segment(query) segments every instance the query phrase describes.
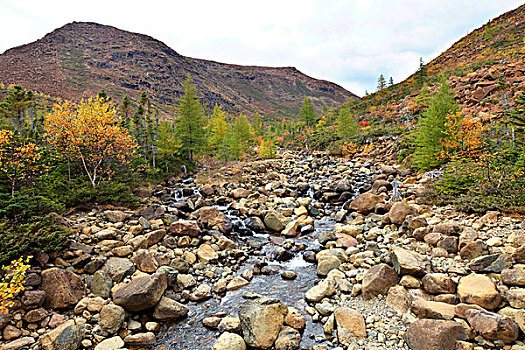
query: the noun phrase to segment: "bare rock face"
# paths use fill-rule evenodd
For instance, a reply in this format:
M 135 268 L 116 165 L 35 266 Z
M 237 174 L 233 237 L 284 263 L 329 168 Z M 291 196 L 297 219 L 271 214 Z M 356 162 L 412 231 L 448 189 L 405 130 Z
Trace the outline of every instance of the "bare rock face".
M 406 340 L 411 349 L 416 350 L 456 350 L 456 341 L 467 339 L 465 328 L 459 323 L 454 321 L 440 320 L 422 319 L 411 324 L 405 335 Z
M 389 288 L 396 285 L 399 280 L 398 276 L 394 270 L 389 266 L 385 264 L 378 264 L 369 269 L 365 274 L 363 279 L 362 286 L 362 294 L 365 299 L 370 299 L 380 294 L 387 294 Z
M 46 293 L 45 301 L 44 303 L 46 307 L 59 309 L 66 308 L 77 304 L 77 303 L 85 294 L 85 286 L 81 278 L 73 272 L 57 268 L 51 268 L 42 272 L 42 283 L 41 287 Z
M 154 275 L 135 278 L 132 281 L 113 292 L 113 297 L 114 303 L 123 307 L 129 311 L 140 311 L 148 309 L 154 306 L 158 303 L 167 287 L 167 278 L 165 274 L 154 274 Z
M 457 292 L 461 302 L 475 304 L 490 310 L 495 309 L 501 302 L 501 297 L 494 284 L 491 279 L 487 276 L 474 273 L 460 279 L 458 286 Z
M 466 311 L 466 316 L 469 323 L 472 327 L 485 338 L 491 340 L 500 340 L 507 344 L 515 341 L 519 335 L 519 325 L 509 317 L 500 315 L 492 312 L 481 311 L 472 309 Z
M 280 300 L 267 298 L 259 298 L 242 304 L 239 310 L 239 316 L 241 324 L 242 334 L 247 345 L 259 349 L 268 349 L 273 345 L 279 334 L 280 329 L 288 312 L 287 308 Z

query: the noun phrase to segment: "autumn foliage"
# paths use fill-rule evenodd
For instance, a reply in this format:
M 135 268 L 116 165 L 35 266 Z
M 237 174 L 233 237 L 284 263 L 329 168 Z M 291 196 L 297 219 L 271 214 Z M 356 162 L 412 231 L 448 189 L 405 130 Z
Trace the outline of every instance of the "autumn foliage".
M 0 312 L 5 315 L 9 312 L 9 309 L 13 307 L 14 303 L 13 298 L 17 296 L 20 292 L 24 290 L 24 281 L 26 273 L 30 266 L 28 264 L 30 257 L 26 258 L 20 257 L 19 259 L 12 262 L 10 266 L 4 266 L 2 269 L 5 274 L 4 275 L 0 282 Z
M 45 122 L 46 139 L 61 155 L 79 161 L 92 186 L 96 187 L 102 179 L 112 177 L 116 167 L 128 164 L 137 146 L 125 128 L 120 125 L 120 121 L 117 115 L 117 108 L 112 106 L 103 99 L 89 99 L 76 103 L 65 101 L 55 104 L 53 112 L 47 115 Z

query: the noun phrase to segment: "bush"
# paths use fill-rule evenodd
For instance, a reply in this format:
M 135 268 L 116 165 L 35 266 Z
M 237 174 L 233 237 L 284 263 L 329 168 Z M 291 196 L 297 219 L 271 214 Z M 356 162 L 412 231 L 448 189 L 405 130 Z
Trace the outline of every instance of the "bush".
M 63 206 L 46 197 L 40 196 L 31 196 L 27 194 L 16 194 L 14 197 L 8 194 L 0 193 L 0 218 L 13 223 L 25 223 L 33 217 L 40 216 L 44 216 L 52 212 L 60 212 L 63 208 Z
M 87 184 L 73 185 L 71 186 L 62 199 L 66 207 L 73 207 L 81 205 L 92 204 L 121 206 L 134 207 L 138 206 L 138 199 L 131 191 L 130 187 L 124 183 L 101 183 L 98 187 L 94 188 L 90 186 Z
M 67 238 L 71 232 L 59 224 L 59 217 L 55 214 L 49 214 L 44 217 L 34 218 L 29 222 L 21 224 L 16 224 L 11 221 L 3 220 L 0 223 L 0 263 L 6 263 L 11 259 L 28 252 L 46 252 L 57 251 L 64 248 L 67 243 Z

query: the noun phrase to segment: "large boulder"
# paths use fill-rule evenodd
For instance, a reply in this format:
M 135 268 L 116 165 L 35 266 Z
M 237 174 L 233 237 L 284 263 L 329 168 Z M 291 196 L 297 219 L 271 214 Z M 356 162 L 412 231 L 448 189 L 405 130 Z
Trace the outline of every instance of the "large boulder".
M 366 329 L 366 325 L 365 320 L 362 314 L 352 309 L 348 308 L 339 308 L 334 311 L 334 315 L 337 326 L 337 333 L 338 339 L 340 343 L 345 344 L 353 342 L 357 338 L 364 338 L 367 336 Z
M 125 310 L 120 306 L 112 304 L 108 304 L 103 306 L 99 314 L 99 324 L 101 328 L 109 333 L 113 334 L 117 332 L 123 324 L 125 316 Z
M 239 317 L 241 324 L 242 334 L 247 345 L 259 349 L 268 349 L 273 345 L 279 334 L 280 329 L 288 312 L 287 308 L 280 300 L 267 298 L 260 298 L 243 303 L 239 310 Z
M 42 281 L 41 288 L 46 292 L 45 303 L 44 301 L 46 307 L 59 309 L 66 308 L 77 304 L 79 300 L 83 298 L 85 294 L 85 286 L 81 278 L 73 272 L 57 268 L 51 268 L 42 272 Z
M 124 277 L 132 275 L 135 271 L 135 267 L 132 261 L 126 258 L 116 257 L 110 257 L 104 265 L 103 269 L 112 280 L 117 283 L 121 281 Z
M 143 217 L 147 220 L 158 219 L 156 218 L 162 217 L 165 213 L 166 211 L 163 205 L 154 204 L 140 209 L 135 212 L 135 216 L 139 217 Z
M 362 294 L 365 299 L 370 299 L 380 294 L 387 294 L 389 288 L 396 285 L 399 279 L 395 271 L 389 266 L 385 264 L 378 264 L 369 269 L 365 274 L 362 283 Z
M 264 222 L 266 226 L 270 231 L 279 232 L 283 230 L 286 226 L 288 220 L 281 214 L 276 211 L 271 210 L 264 217 Z
M 433 294 L 451 293 L 455 293 L 457 285 L 447 274 L 443 273 L 432 273 L 424 276 L 422 280 L 423 286 L 426 291 Z
M 212 350 L 246 350 L 246 345 L 244 339 L 240 336 L 234 333 L 225 332 L 219 337 L 212 347 Z
M 79 348 L 83 335 L 81 329 L 77 326 L 73 320 L 71 320 L 64 323 L 53 330 L 47 333 L 40 337 L 40 340 L 43 350 L 75 350 Z
M 226 223 L 226 218 L 225 214 L 214 207 L 208 206 L 204 206 L 206 207 L 201 207 L 198 211 L 194 213 L 198 219 L 199 222 L 205 225 L 210 228 L 217 225 L 221 225 Z
M 495 285 L 488 276 L 473 273 L 460 279 L 457 289 L 457 292 L 461 302 L 475 304 L 490 310 L 497 308 L 501 302 L 501 297 Z
M 323 280 L 318 284 L 308 290 L 305 294 L 305 299 L 310 302 L 319 302 L 322 298 L 330 296 L 336 293 L 336 286 L 337 284 L 335 280 L 327 278 Z
M 392 206 L 388 214 L 389 217 L 391 222 L 397 225 L 402 225 L 405 219 L 408 215 L 412 215 L 414 213 L 414 209 L 410 206 L 407 204 L 403 202 L 397 202 L 392 205 Z
M 165 274 L 153 274 L 155 275 L 139 277 L 124 285 L 113 292 L 113 297 L 114 303 L 123 307 L 129 311 L 140 311 L 148 309 L 156 305 L 162 296 L 167 287 L 167 278 Z
M 358 212 L 363 214 L 367 214 L 374 211 L 375 208 L 378 203 L 382 202 L 382 197 L 371 193 L 362 193 L 355 199 L 350 203 L 350 209 Z
M 459 323 L 454 321 L 442 320 L 421 319 L 412 323 L 405 334 L 405 340 L 412 350 L 455 350 L 457 341 L 467 339 L 465 328 Z
M 491 340 L 500 340 L 507 344 L 514 342 L 519 336 L 519 325 L 509 317 L 491 312 L 475 310 L 476 309 L 470 309 L 465 312 L 468 321 L 472 328 L 485 338 Z
M 431 272 L 432 268 L 431 262 L 427 258 L 422 255 L 418 253 L 404 248 L 398 247 L 393 247 L 391 250 L 391 256 L 393 265 L 396 272 L 401 275 L 405 275 L 422 276 L 427 273 Z
M 170 224 L 170 228 L 169 229 L 171 234 L 182 236 L 189 235 L 187 236 L 196 237 L 201 234 L 201 230 L 198 225 L 197 221 L 189 220 L 180 220 Z
M 294 350 L 299 349 L 300 344 L 301 340 L 301 335 L 298 330 L 288 326 L 284 326 L 280 331 L 277 339 L 275 342 L 275 350 Z

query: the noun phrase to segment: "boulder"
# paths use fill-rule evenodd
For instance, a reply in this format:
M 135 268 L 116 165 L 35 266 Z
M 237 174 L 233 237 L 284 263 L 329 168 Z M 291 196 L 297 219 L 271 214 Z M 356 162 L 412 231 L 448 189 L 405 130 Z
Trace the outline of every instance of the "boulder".
M 457 285 L 447 274 L 443 273 L 431 273 L 425 275 L 422 280 L 424 290 L 430 293 L 434 294 L 451 293 L 455 293 Z
M 218 254 L 210 245 L 206 244 L 202 244 L 197 250 L 197 255 L 201 262 L 208 263 L 211 261 L 217 260 L 219 256 Z
M 378 264 L 367 270 L 364 276 L 362 283 L 362 294 L 365 299 L 370 299 L 380 294 L 387 294 L 389 288 L 396 285 L 399 280 L 398 276 L 394 270 L 389 266 L 385 264 Z
M 22 296 L 21 298 L 21 302 L 24 309 L 31 309 L 36 308 L 42 306 L 45 300 L 46 294 L 46 292 L 42 290 L 26 290 Z
M 124 339 L 125 344 L 129 345 L 130 348 L 138 349 L 145 348 L 149 348 L 153 347 L 156 343 L 156 338 L 153 332 L 147 332 L 145 333 L 139 333 L 126 336 Z
M 165 210 L 164 206 L 156 204 L 154 204 L 140 209 L 135 212 L 135 216 L 139 217 L 143 217 L 147 220 L 151 220 L 156 219 L 163 216 L 165 214 Z
M 219 337 L 212 347 L 212 350 L 246 350 L 246 345 L 244 339 L 240 336 L 234 333 L 225 332 Z
M 104 265 L 103 269 L 112 280 L 117 283 L 121 281 L 125 277 L 132 275 L 135 271 L 135 267 L 132 261 L 126 258 L 114 257 L 110 257 Z
M 264 217 L 264 222 L 268 230 L 275 232 L 281 232 L 286 226 L 288 220 L 281 214 L 276 211 L 271 210 Z
M 305 294 L 305 299 L 310 302 L 319 302 L 322 298 L 330 296 L 336 293 L 336 281 L 327 278 L 323 280 L 318 284 L 308 290 Z
M 481 241 L 471 241 L 473 242 L 469 242 L 463 246 L 460 250 L 460 255 L 463 260 L 472 260 L 484 255 L 488 254 L 488 246 L 485 242 Z
M 193 237 L 198 237 L 202 231 L 198 225 L 197 221 L 189 220 L 180 220 L 170 224 L 170 228 L 169 229 L 170 233 L 176 235 L 181 236 L 185 236 L 185 235 Z
M 104 212 L 105 219 L 113 223 L 115 223 L 124 222 L 126 218 L 126 214 L 124 212 L 116 210 L 112 210 L 114 211 L 108 211 Z
M 505 295 L 506 298 L 510 305 L 515 308 L 525 309 L 525 289 L 523 288 L 514 288 L 509 290 L 508 290 Z
M 425 275 L 426 273 L 430 273 L 432 269 L 431 262 L 425 257 L 418 253 L 404 248 L 398 247 L 393 247 L 391 250 L 391 257 L 394 269 L 399 275 L 412 275 L 417 277 Z
M 350 209 L 358 212 L 363 214 L 367 214 L 374 211 L 375 208 L 378 203 L 382 202 L 382 197 L 371 193 L 362 193 L 355 199 L 350 203 Z
M 111 338 L 109 338 L 104 340 L 98 344 L 96 345 L 94 350 L 113 350 L 123 348 L 125 344 L 121 337 L 119 336 L 115 336 Z
M 503 269 L 510 268 L 513 263 L 512 256 L 507 254 L 489 254 L 491 255 L 486 255 L 473 259 L 469 265 L 470 269 L 476 272 L 493 273 L 500 273 Z
M 158 261 L 155 258 L 152 253 L 145 249 L 140 249 L 131 259 L 140 271 L 147 273 L 154 273 L 158 269 L 159 265 Z
M 408 312 L 410 310 L 413 300 L 412 295 L 402 286 L 394 286 L 389 289 L 388 294 L 386 299 L 386 303 L 395 309 L 399 313 L 403 314 Z
M 198 218 L 198 221 L 203 224 L 210 228 L 214 226 L 221 225 L 226 222 L 226 218 L 225 214 L 218 210 L 217 208 L 209 206 L 204 206 L 206 207 L 202 207 L 195 213 Z
M 294 350 L 298 349 L 301 341 L 301 335 L 298 330 L 288 326 L 284 326 L 280 331 L 278 337 L 275 342 L 275 350 Z
M 353 342 L 357 338 L 365 338 L 367 335 L 366 330 L 366 326 L 364 317 L 358 312 L 352 309 L 348 308 L 339 308 L 334 311 L 334 315 L 337 326 L 337 333 L 339 342 L 343 344 L 347 344 Z
M 122 286 L 113 292 L 113 299 L 115 304 L 122 306 L 129 311 L 140 311 L 148 309 L 156 305 L 162 296 L 167 287 L 167 278 L 165 274 L 154 274 L 154 275 L 135 278 L 130 282 Z
M 71 320 L 64 323 L 53 330 L 41 336 L 40 340 L 43 350 L 75 350 L 79 348 L 83 335 L 80 328 L 77 326 L 73 320 Z
M 112 304 L 108 304 L 103 306 L 99 314 L 99 324 L 101 328 L 111 334 L 113 334 L 117 332 L 123 324 L 125 316 L 125 310 L 120 306 Z
M 490 312 L 471 309 L 465 312 L 468 321 L 472 328 L 485 338 L 491 340 L 500 340 L 507 344 L 514 342 L 519 336 L 519 325 L 509 317 Z
M 153 317 L 158 320 L 166 321 L 181 318 L 187 315 L 189 311 L 188 307 L 170 298 L 166 297 L 162 297 L 157 305 L 153 314 Z
M 46 292 L 45 303 L 46 307 L 59 309 L 66 308 L 77 304 L 80 299 L 85 295 L 85 287 L 84 283 L 80 277 L 74 273 L 70 271 L 57 268 L 53 268 L 42 271 L 42 283 L 41 288 Z
M 501 273 L 501 277 L 504 284 L 511 286 L 525 286 L 525 269 L 504 269 Z
M 321 276 L 325 276 L 332 270 L 336 269 L 341 265 L 341 261 L 335 256 L 328 256 L 320 261 L 319 262 L 317 268 L 317 274 Z
M 484 308 L 491 310 L 497 308 L 501 302 L 501 297 L 494 284 L 488 276 L 473 273 L 460 279 L 457 289 L 457 293 L 462 303 L 467 303 L 476 304 Z
M 226 289 L 229 291 L 234 291 L 239 289 L 249 284 L 250 282 L 240 276 L 236 276 L 227 284 Z
M 240 306 L 239 313 L 239 318 L 241 323 L 241 327 L 245 342 L 249 346 L 260 349 L 268 349 L 273 345 L 278 336 L 285 317 L 288 312 L 287 308 L 280 300 L 267 298 L 259 298 L 244 303 Z
M 405 334 L 405 340 L 412 350 L 456 350 L 456 341 L 468 339 L 464 326 L 459 323 L 454 321 L 442 320 L 421 319 L 412 323 Z
M 291 307 L 288 308 L 288 313 L 285 318 L 285 324 L 291 327 L 299 330 L 304 329 L 306 324 L 306 320 L 304 316 L 302 315 L 298 309 Z
M 113 283 L 112 279 L 109 276 L 104 270 L 100 270 L 95 272 L 91 281 L 90 285 L 90 289 L 92 293 L 103 298 L 109 298 L 110 294 Z
M 388 214 L 389 217 L 391 222 L 397 225 L 401 225 L 404 221 L 407 216 L 410 215 L 414 214 L 414 209 L 410 206 L 403 202 L 397 202 L 392 205 L 392 206 Z
M 421 319 L 435 319 L 452 320 L 455 315 L 455 309 L 454 305 L 442 302 L 430 301 L 418 299 L 413 301 L 411 308 L 412 312 Z
M 232 190 L 231 194 L 233 198 L 238 199 L 245 198 L 249 196 L 250 195 L 250 191 L 246 189 L 242 188 L 237 188 L 233 190 Z
M 35 343 L 35 339 L 32 337 L 26 336 L 28 337 L 23 337 L 15 340 L 8 343 L 3 343 L 5 344 L 1 345 L 0 350 L 16 350 L 28 348 L 31 345 Z

